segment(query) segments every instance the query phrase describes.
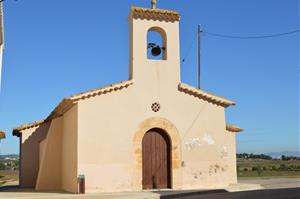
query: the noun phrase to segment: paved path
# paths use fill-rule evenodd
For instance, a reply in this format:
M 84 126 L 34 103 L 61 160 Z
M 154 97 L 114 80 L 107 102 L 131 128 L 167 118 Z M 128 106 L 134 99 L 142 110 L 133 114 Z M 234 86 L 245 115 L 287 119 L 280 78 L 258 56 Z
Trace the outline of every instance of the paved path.
M 49 193 L 37 192 L 33 190 L 27 189 L 17 189 L 16 187 L 12 187 L 7 189 L 0 188 L 0 199 L 159 199 L 160 195 L 156 193 L 148 192 L 138 192 L 112 193 L 102 193 L 86 194 L 82 195 L 63 193 Z
M 239 184 L 229 186 L 219 190 L 201 190 L 179 191 L 149 192 L 120 193 L 105 194 L 99 193 L 80 195 L 61 193 L 46 193 L 36 192 L 32 190 L 22 190 L 15 187 L 5 188 L 0 188 L 0 199 L 69 199 L 67 198 L 82 199 L 157 199 L 161 198 L 166 199 L 170 198 L 197 199 L 195 198 L 202 199 L 202 198 L 209 199 L 224 199 L 229 198 L 236 199 L 251 199 L 253 198 L 258 199 L 262 198 L 267 199 L 271 198 L 274 199 L 300 199 L 300 178 L 250 178 L 248 179 L 244 178 L 239 180 Z M 262 188 L 257 184 L 260 184 L 268 190 L 257 190 Z M 291 189 L 282 189 L 287 187 Z M 256 191 L 248 191 L 250 190 L 254 190 Z
M 265 178 L 242 178 L 238 180 L 239 183 L 248 184 L 259 184 L 263 187 L 267 189 L 272 189 L 289 188 L 293 188 L 297 187 L 300 188 L 300 178 L 269 178 L 263 177 Z
M 113 194 L 94 194 L 76 195 L 72 194 L 54 193 L 31 193 L 27 192 L 17 193 L 6 193 L 0 192 L 0 199 L 158 199 L 161 197 L 157 194 L 151 193 L 133 193 Z
M 116 194 L 112 195 L 108 194 L 97 194 L 77 195 L 67 194 L 49 193 L 15 192 L 11 193 L 7 192 L 0 192 L 0 198 L 3 199 L 66 199 L 70 198 L 79 199 L 160 199 L 158 198 L 165 199 L 300 199 L 300 188 L 292 188 L 290 189 L 271 189 L 251 191 L 239 192 L 235 192 L 231 193 L 223 190 L 215 191 L 208 191 L 188 193 L 180 193 L 173 195 L 164 195 L 160 197 L 158 194 L 150 193 L 135 193 L 119 194 L 121 195 Z

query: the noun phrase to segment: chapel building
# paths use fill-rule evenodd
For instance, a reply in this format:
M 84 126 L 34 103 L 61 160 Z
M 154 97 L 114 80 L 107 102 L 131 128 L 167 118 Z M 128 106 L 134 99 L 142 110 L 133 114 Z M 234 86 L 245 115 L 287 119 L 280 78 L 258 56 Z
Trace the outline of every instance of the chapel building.
M 236 163 L 236 132 L 241 132 L 240 128 L 226 124 L 225 109 L 236 104 L 229 100 L 193 87 L 181 82 L 180 78 L 179 13 L 175 11 L 152 8 L 131 7 L 129 17 L 130 51 L 129 80 L 64 98 L 58 106 L 43 120 L 17 127 L 13 131 L 13 135 L 18 136 L 20 141 L 20 186 L 44 191 L 55 190 L 62 190 L 73 193 L 78 193 L 78 177 L 83 175 L 85 179 L 86 192 L 95 192 L 138 191 L 148 189 L 172 189 L 177 190 L 219 188 L 237 182 Z M 161 46 L 147 41 L 148 32 L 155 32 L 161 36 Z M 153 55 L 160 59 L 150 59 Z

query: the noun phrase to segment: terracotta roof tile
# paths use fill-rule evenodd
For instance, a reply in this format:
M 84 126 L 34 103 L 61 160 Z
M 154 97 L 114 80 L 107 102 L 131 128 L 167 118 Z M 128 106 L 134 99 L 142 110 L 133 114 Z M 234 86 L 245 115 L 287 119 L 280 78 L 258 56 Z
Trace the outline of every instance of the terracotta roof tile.
M 210 93 L 204 91 L 193 87 L 189 85 L 182 83 L 180 83 L 178 87 L 179 91 L 185 92 L 186 93 L 204 100 L 209 102 L 215 104 L 225 107 L 225 108 L 231 106 L 235 105 L 235 103 L 222 97 L 220 97 Z
M 241 132 L 244 130 L 236 126 L 227 124 L 226 126 L 226 130 L 230 132 L 235 132 L 236 133 Z
M 146 19 L 151 20 L 149 19 L 156 20 L 170 22 L 180 21 L 180 16 L 178 12 L 170 10 L 156 9 L 158 8 L 153 9 L 138 7 L 133 7 L 135 6 L 131 7 L 131 16 L 136 19 L 138 18 L 141 19 Z
M 46 121 L 44 120 L 40 120 L 38 121 L 37 121 L 30 123 L 19 126 L 13 129 L 13 136 L 18 136 L 19 132 L 22 130 L 24 130 L 32 128 L 37 127 Z
M 39 126 L 40 125 L 45 122 L 50 121 L 55 118 L 62 116 L 65 113 L 70 109 L 79 101 L 84 100 L 101 95 L 106 94 L 126 88 L 133 84 L 133 80 L 127 80 L 129 81 L 125 81 L 107 86 L 100 88 L 77 94 L 63 99 L 59 104 L 51 113 L 46 119 L 27 124 L 23 125 L 20 126 L 13 129 L 13 134 L 14 136 L 18 136 L 22 130 L 28 129 Z
M 99 88 L 85 92 L 80 93 L 66 98 L 62 100 L 62 101 L 51 113 L 48 117 L 47 120 L 50 120 L 57 117 L 61 116 L 71 108 L 72 108 L 74 104 L 75 104 L 79 101 L 84 100 L 101 95 L 106 94 L 119 90 L 126 88 L 133 84 L 133 80 L 127 80 L 129 81 L 125 81 L 107 86 Z
M 0 130 L 0 140 L 3 139 L 7 138 L 6 137 L 5 132 Z
M 74 101 L 72 102 L 77 102 L 77 101 L 93 97 L 104 94 L 110 93 L 114 91 L 121 90 L 121 89 L 126 88 L 133 84 L 133 80 L 127 80 L 129 81 L 125 81 L 114 84 L 100 88 L 96 89 L 81 93 L 68 97 L 67 99 Z
M 101 95 L 107 94 L 116 91 L 126 88 L 133 84 L 133 80 L 128 80 L 108 86 L 81 93 L 65 98 L 59 104 L 51 113 L 46 119 L 38 121 L 28 124 L 22 125 L 13 129 L 13 135 L 18 136 L 22 130 L 33 128 L 38 126 L 45 122 L 49 121 L 53 119 L 61 116 L 71 108 L 79 101 L 84 100 Z M 180 91 L 182 91 L 188 94 L 198 97 L 202 99 L 210 102 L 216 104 L 226 107 L 233 105 L 235 105 L 235 103 L 228 100 L 224 98 L 220 97 L 214 95 L 195 88 L 185 84 L 181 83 L 178 87 Z

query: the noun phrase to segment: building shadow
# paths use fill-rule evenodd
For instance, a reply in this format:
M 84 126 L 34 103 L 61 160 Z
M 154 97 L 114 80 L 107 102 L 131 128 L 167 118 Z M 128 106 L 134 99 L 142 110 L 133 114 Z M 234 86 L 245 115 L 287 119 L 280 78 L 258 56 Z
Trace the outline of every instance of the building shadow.
M 8 185 L 6 186 L 1 186 L 0 189 L 0 194 L 2 191 L 2 193 L 6 192 L 9 193 L 53 193 L 66 194 L 70 194 L 70 193 L 59 190 L 55 191 L 56 190 L 52 191 L 38 191 L 32 188 L 21 188 L 20 186 L 16 185 Z
M 20 160 L 19 179 L 20 187 L 25 189 L 29 188 L 30 189 L 35 187 L 39 169 L 39 161 L 40 156 L 39 152 L 40 142 L 42 142 L 47 136 L 49 128 L 50 128 L 51 122 L 45 122 L 35 129 L 33 133 L 30 136 L 23 140 L 20 137 Z
M 173 190 L 167 191 L 156 191 L 152 192 L 155 193 L 160 194 L 160 198 L 163 199 L 173 199 L 177 198 L 190 197 L 204 195 L 220 193 L 225 193 L 229 192 L 223 189 L 217 189 L 215 190 L 199 190 L 181 191 L 171 191 Z

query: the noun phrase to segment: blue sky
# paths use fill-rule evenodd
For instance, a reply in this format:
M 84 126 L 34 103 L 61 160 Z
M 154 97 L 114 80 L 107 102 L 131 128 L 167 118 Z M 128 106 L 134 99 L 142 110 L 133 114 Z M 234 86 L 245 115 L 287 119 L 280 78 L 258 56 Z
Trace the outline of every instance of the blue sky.
M 108 1 L 90 0 L 81 1 L 77 0 L 21 0 L 17 1 L 7 0 L 4 4 L 5 26 L 5 46 L 3 66 L 2 87 L 0 99 L 0 128 L 8 132 L 7 139 L 0 143 L 0 154 L 18 153 L 18 139 L 11 136 L 12 128 L 22 124 L 45 118 L 63 97 L 123 80 L 128 79 L 128 27 L 127 16 L 131 5 L 150 7 L 150 0 L 112 0 Z M 252 40 L 229 39 L 213 37 L 202 33 L 202 89 L 235 101 L 237 105 L 226 110 L 226 121 L 240 126 L 246 130 L 237 136 L 238 152 L 251 152 L 255 153 L 292 150 L 299 150 L 299 33 L 282 37 Z M 192 0 L 178 1 L 158 0 L 158 7 L 177 10 L 181 15 L 181 57 L 185 55 L 191 44 L 199 23 L 205 31 L 230 35 L 243 36 L 269 35 L 299 29 L 299 0 L 226 0 Z M 181 66 L 181 81 L 197 86 L 197 46 L 193 45 L 186 60 Z

